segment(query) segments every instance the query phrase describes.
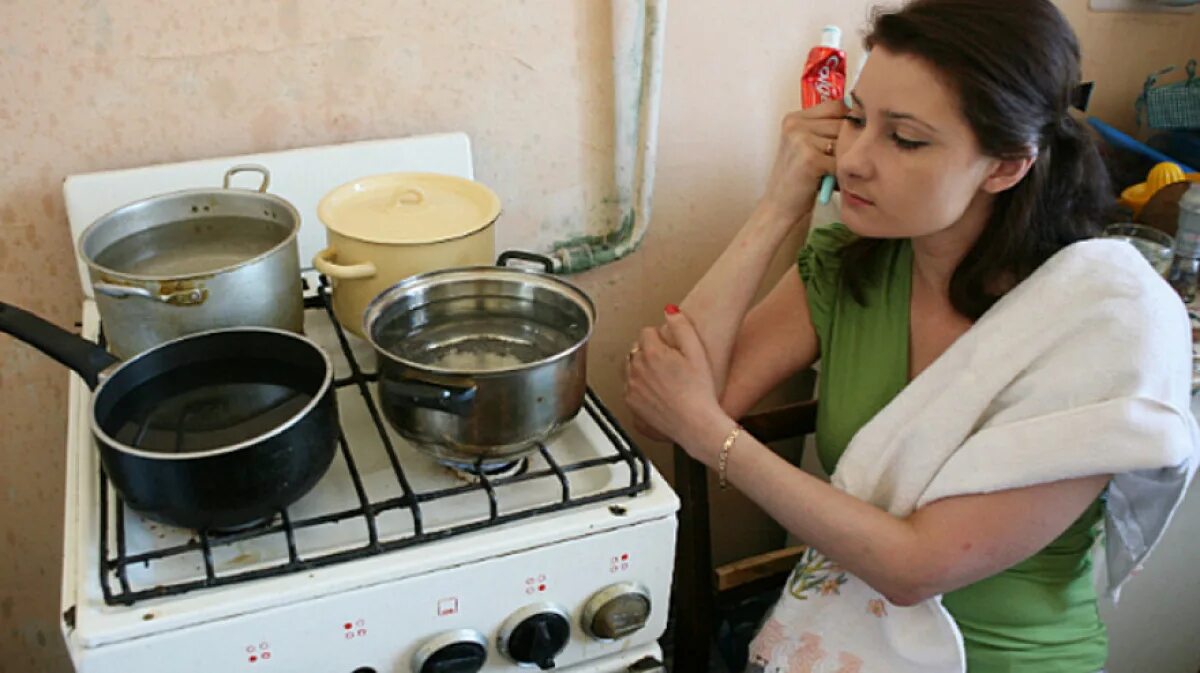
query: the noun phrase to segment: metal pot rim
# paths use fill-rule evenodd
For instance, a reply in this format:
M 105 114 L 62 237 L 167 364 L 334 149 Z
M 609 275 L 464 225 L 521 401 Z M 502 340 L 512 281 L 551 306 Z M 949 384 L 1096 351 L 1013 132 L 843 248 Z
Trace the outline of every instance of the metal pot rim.
M 91 270 L 114 277 L 135 282 L 156 282 L 200 279 L 230 272 L 263 260 L 290 246 L 296 241 L 300 226 L 300 213 L 290 202 L 276 195 L 256 190 L 230 187 L 226 188 L 201 188 L 180 190 L 157 195 L 131 202 L 114 209 L 98 218 L 86 227 L 75 245 L 79 256 Z M 98 264 L 85 250 L 85 244 L 103 225 L 120 216 L 126 211 L 146 206 L 156 202 L 191 197 L 221 195 L 231 193 L 255 197 L 273 202 L 285 209 L 292 218 L 291 230 L 277 245 L 255 256 L 224 267 L 192 273 L 162 275 L 136 274 L 115 270 Z
M 567 358 L 587 345 L 595 329 L 596 315 L 594 302 L 583 290 L 574 284 L 561 278 L 539 271 L 514 267 L 486 266 L 469 266 L 436 270 L 408 277 L 380 292 L 367 306 L 363 314 L 363 335 L 377 353 L 392 361 L 419 372 L 445 376 L 468 376 L 472 378 L 487 378 L 531 370 Z M 401 357 L 381 347 L 375 339 L 372 328 L 384 311 L 393 304 L 398 296 L 419 285 L 432 284 L 446 276 L 476 274 L 488 276 L 517 276 L 524 280 L 535 278 L 547 285 L 550 290 L 568 297 L 583 309 L 588 319 L 587 331 L 573 345 L 551 356 L 527 363 L 501 368 L 481 370 L 467 370 L 439 367 L 415 362 Z
M 127 360 L 114 364 L 102 381 L 92 393 L 92 403 L 90 413 L 90 424 L 92 432 L 109 447 L 123 453 L 152 460 L 175 461 L 199 460 L 242 450 L 259 444 L 286 431 L 311 413 L 322 401 L 333 385 L 333 365 L 327 352 L 308 337 L 285 330 L 266 327 L 238 327 L 234 328 L 217 328 L 181 336 L 146 350 Z M 285 422 L 268 431 L 237 443 L 197 452 L 170 454 L 143 450 L 117 441 L 102 429 L 96 416 L 97 404 L 107 386 L 117 374 L 148 355 L 180 342 L 230 332 L 257 332 L 275 334 L 304 342 L 320 355 L 325 365 L 325 373 L 321 384 L 311 401 Z

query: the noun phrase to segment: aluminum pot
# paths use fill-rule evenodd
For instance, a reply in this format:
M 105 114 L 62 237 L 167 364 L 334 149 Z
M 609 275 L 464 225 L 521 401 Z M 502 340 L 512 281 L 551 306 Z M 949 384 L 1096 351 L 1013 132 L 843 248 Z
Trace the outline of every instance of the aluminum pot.
M 211 329 L 233 327 L 271 327 L 299 333 L 303 330 L 303 297 L 296 238 L 300 223 L 299 213 L 288 201 L 266 192 L 270 177 L 266 167 L 239 164 L 226 172 L 222 189 L 192 189 L 160 195 L 123 206 L 92 223 L 79 238 L 79 254 L 86 263 L 110 351 L 125 359 L 175 338 Z M 244 171 L 258 172 L 263 180 L 256 190 L 230 188 L 231 176 Z
M 392 173 L 367 177 L 339 186 L 324 197 L 318 205 L 318 216 L 327 228 L 328 247 L 315 254 L 313 266 L 332 281 L 332 303 L 336 318 L 348 330 L 363 337 L 362 318 L 367 306 L 377 295 L 404 278 L 439 269 L 491 264 L 495 256 L 495 224 L 501 209 L 499 197 L 483 184 L 457 176 L 428 173 Z
M 470 267 L 436 271 L 405 279 L 379 295 L 367 306 L 362 331 L 380 356 L 379 393 L 385 416 L 396 430 L 419 449 L 448 464 L 487 467 L 507 463 L 530 451 L 579 413 L 586 391 L 586 351 L 595 321 L 595 307 L 584 291 L 548 273 L 553 267 L 549 259 L 518 252 L 506 252 L 495 267 Z M 503 266 L 512 258 L 536 259 L 545 265 L 547 273 Z

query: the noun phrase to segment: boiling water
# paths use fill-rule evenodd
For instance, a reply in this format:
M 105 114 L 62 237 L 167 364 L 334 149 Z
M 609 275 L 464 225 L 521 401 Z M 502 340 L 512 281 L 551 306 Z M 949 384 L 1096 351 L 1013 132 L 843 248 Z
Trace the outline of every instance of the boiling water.
M 125 237 L 108 246 L 94 258 L 98 265 L 117 272 L 152 276 L 178 276 L 218 271 L 259 256 L 279 244 L 287 235 L 284 226 L 277 222 L 238 216 L 222 216 L 179 221 L 157 226 Z
M 313 377 L 286 363 L 248 358 L 228 361 L 195 363 L 159 374 L 124 394 L 102 424 L 107 433 L 122 444 L 160 453 L 192 453 L 236 444 L 276 429 L 301 412 L 312 399 Z

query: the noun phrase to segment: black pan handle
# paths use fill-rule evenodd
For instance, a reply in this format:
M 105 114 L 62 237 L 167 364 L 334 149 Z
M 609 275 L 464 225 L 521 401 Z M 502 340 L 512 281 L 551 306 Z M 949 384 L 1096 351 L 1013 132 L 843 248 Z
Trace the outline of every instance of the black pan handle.
M 0 302 L 0 332 L 5 332 L 30 345 L 79 374 L 90 388 L 95 388 L 102 372 L 118 362 L 117 358 L 96 344 L 73 334 L 35 315 L 4 302 Z
M 542 265 L 546 273 L 554 274 L 555 266 L 553 260 L 545 256 L 535 253 L 517 250 L 511 250 L 501 253 L 497 261 L 497 266 L 504 267 L 509 266 L 508 262 L 513 259 L 517 259 Z
M 393 375 L 385 375 L 380 377 L 380 384 L 384 397 L 400 405 L 413 406 L 443 411 L 459 416 L 466 415 L 473 405 L 477 390 L 476 386 L 445 383 L 437 383 L 407 378 L 400 378 Z

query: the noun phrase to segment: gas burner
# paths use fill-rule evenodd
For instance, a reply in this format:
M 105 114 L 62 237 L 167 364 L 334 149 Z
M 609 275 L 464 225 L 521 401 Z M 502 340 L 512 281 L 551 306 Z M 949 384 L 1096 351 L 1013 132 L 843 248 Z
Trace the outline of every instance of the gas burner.
M 492 465 L 473 464 L 447 460 L 441 462 L 454 476 L 468 484 L 477 484 L 481 481 L 480 476 L 486 476 L 489 480 L 520 476 L 528 470 L 529 462 L 527 458 L 521 458 L 510 462 Z
M 215 538 L 244 533 L 259 529 L 264 529 L 277 522 L 280 518 L 279 514 L 275 514 L 255 520 L 240 525 L 225 527 L 215 527 L 207 529 L 205 533 Z

